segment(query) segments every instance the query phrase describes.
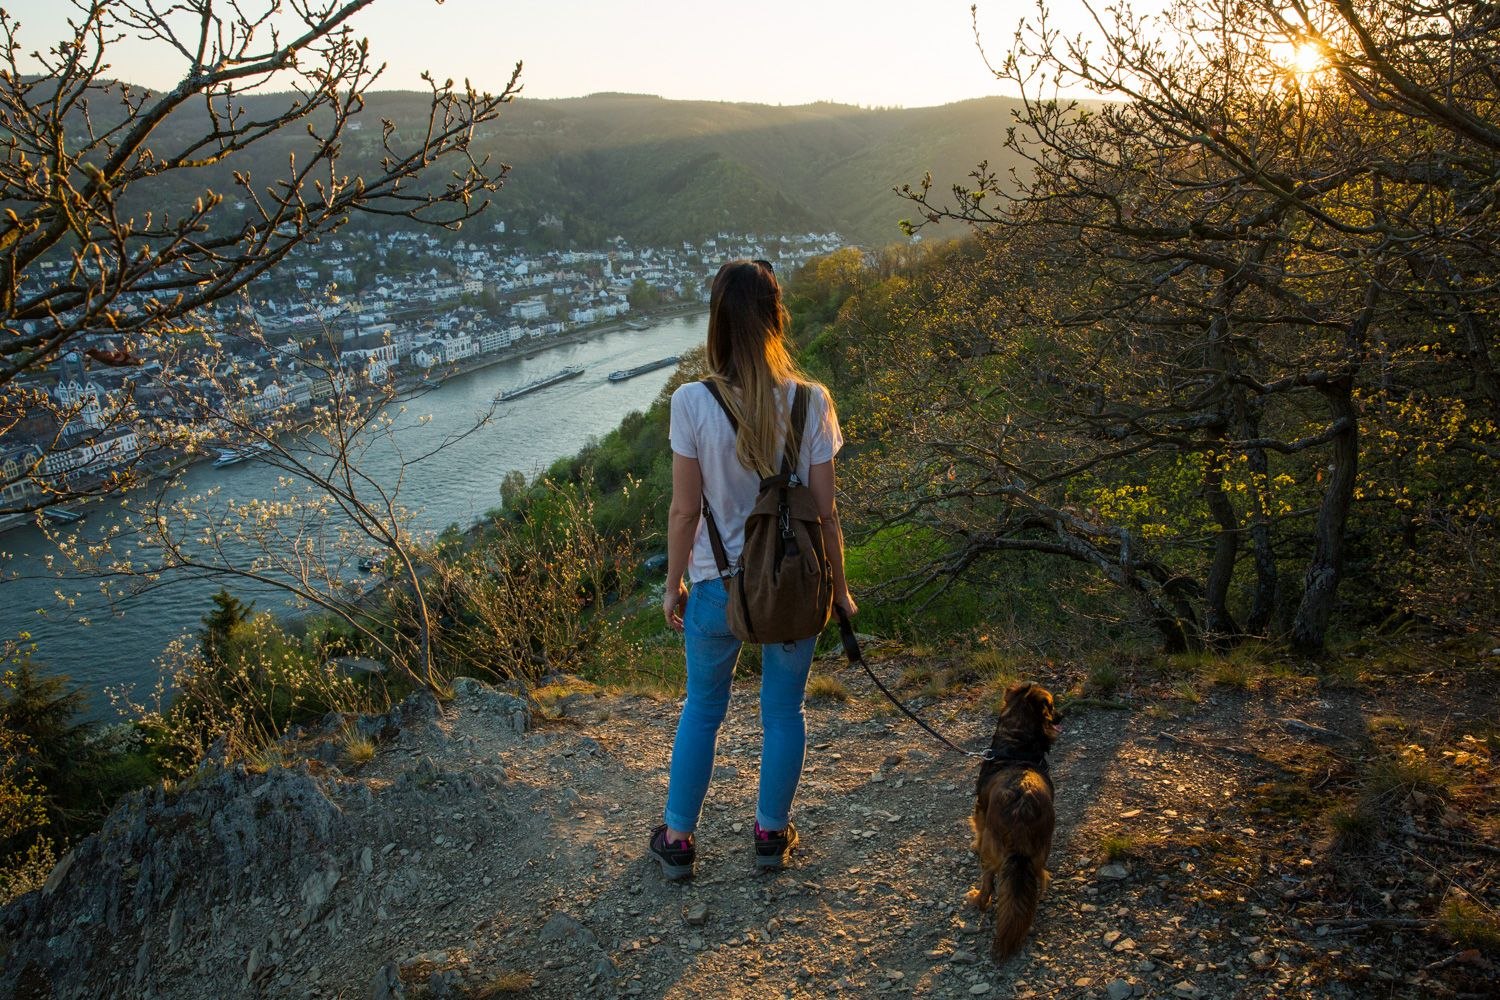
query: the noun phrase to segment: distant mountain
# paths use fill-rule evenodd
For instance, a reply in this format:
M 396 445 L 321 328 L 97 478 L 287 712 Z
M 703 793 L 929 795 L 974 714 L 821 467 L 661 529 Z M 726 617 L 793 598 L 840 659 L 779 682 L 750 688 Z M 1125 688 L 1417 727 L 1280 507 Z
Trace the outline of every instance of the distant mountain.
M 580 238 L 619 234 L 650 243 L 690 239 L 720 228 L 744 230 L 836 229 L 857 240 L 879 245 L 901 237 L 897 221 L 913 214 L 910 205 L 892 193 L 892 187 L 917 182 L 928 169 L 942 189 L 964 178 L 978 162 L 1007 163 L 1002 139 L 1014 102 L 997 98 L 910 110 L 870 110 L 825 103 L 792 107 L 670 100 L 638 95 L 600 94 L 578 99 L 518 102 L 481 137 L 481 146 L 513 165 L 511 180 L 496 202 L 501 215 L 514 214 L 519 221 L 552 211 Z M 370 101 L 369 111 L 384 115 L 380 101 Z
M 477 149 L 513 166 L 512 174 L 478 229 L 492 234 L 487 222 L 505 220 L 509 238 L 553 245 L 593 245 L 616 234 L 644 244 L 694 240 L 722 229 L 745 231 L 834 230 L 876 246 L 901 238 L 897 221 L 913 214 L 910 204 L 891 193 L 893 187 L 918 181 L 930 169 L 939 191 L 960 180 L 982 159 L 1002 168 L 1010 162 L 1002 143 L 1014 101 L 995 97 L 917 109 L 869 109 L 826 103 L 790 107 L 665 99 L 647 95 L 603 93 L 575 99 L 517 101 L 477 135 Z M 396 122 L 399 132 L 424 126 L 428 99 L 416 91 L 368 94 L 359 129 L 346 134 L 344 170 L 351 173 L 374 167 L 379 157 L 382 118 Z M 189 204 L 207 186 L 225 195 L 231 207 L 240 198 L 225 169 L 209 168 L 173 178 L 166 189 L 153 191 L 152 210 L 175 203 Z M 258 189 L 269 187 L 307 137 L 299 127 L 257 143 L 248 164 Z M 203 130 L 206 118 L 196 104 L 165 121 L 153 136 L 152 146 L 163 152 Z M 262 95 L 249 99 L 251 113 L 283 103 L 285 95 Z M 101 106 L 95 118 L 110 116 Z

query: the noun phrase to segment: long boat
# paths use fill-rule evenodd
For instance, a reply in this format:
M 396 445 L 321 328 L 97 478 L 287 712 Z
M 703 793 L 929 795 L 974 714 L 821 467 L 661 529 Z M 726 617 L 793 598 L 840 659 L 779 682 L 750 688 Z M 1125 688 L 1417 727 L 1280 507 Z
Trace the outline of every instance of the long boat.
M 213 468 L 221 468 L 248 460 L 271 450 L 271 445 L 267 442 L 262 441 L 242 448 L 221 450 L 218 457 L 213 462 Z
M 582 374 L 585 369 L 581 366 L 569 366 L 547 376 L 542 377 L 499 393 L 496 399 L 501 402 L 512 400 Z
M 657 360 L 628 369 L 614 371 L 607 377 L 610 382 L 619 382 L 664 367 L 675 364 L 681 359 L 674 355 Z

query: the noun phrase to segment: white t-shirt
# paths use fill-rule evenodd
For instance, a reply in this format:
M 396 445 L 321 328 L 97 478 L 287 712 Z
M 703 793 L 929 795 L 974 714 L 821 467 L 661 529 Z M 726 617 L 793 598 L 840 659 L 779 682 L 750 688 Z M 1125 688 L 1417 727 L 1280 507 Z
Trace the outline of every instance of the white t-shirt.
M 704 493 L 712 510 L 731 566 L 735 564 L 743 547 L 745 521 L 754 506 L 759 491 L 760 475 L 740 464 L 736 451 L 736 437 L 729 420 L 706 386 L 699 382 L 688 382 L 674 391 L 670 408 L 670 441 L 673 452 L 699 462 Z M 809 392 L 807 424 L 804 429 L 796 471 L 804 483 L 808 482 L 811 467 L 831 460 L 844 441 L 826 392 L 815 389 Z M 705 520 L 700 516 L 687 573 L 690 582 L 712 579 L 720 575 L 713 553 Z M 788 383 L 782 395 L 783 412 L 790 411 L 795 385 Z

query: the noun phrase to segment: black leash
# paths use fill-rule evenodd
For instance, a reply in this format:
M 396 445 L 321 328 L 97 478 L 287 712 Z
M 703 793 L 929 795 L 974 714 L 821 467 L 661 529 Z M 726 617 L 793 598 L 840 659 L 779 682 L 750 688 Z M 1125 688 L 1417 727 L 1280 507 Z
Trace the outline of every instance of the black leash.
M 965 749 L 954 744 L 916 715 L 890 692 L 864 659 L 850 620 L 842 607 L 835 605 L 844 650 L 851 663 L 856 663 L 862 667 L 882 693 L 907 716 L 930 735 L 953 752 L 984 761 L 992 761 L 1001 759 L 992 747 L 980 752 Z

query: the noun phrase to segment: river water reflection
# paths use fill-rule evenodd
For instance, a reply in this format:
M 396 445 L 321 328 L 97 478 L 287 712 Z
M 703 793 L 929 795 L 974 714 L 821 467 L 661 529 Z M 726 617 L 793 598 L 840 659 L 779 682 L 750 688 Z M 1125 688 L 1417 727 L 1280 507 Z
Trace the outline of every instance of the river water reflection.
M 411 403 L 395 437 L 401 451 L 411 456 L 470 426 L 497 393 L 572 364 L 585 367 L 583 375 L 499 406 L 491 423 L 416 467 L 402 486 L 400 502 L 416 512 L 420 528 L 436 531 L 453 522 L 466 526 L 500 504 L 499 484 L 511 469 L 533 475 L 613 429 L 629 411 L 644 409 L 656 397 L 675 369 L 669 366 L 623 382 L 609 383 L 608 372 L 688 350 L 704 342 L 707 316 L 700 314 L 661 321 L 643 331 L 619 330 L 577 343 L 544 348 L 532 355 L 453 378 Z M 107 715 L 106 686 L 133 685 L 139 693 L 156 683 L 154 661 L 169 640 L 197 627 L 216 587 L 197 580 L 165 585 L 126 602 L 120 615 L 112 614 L 93 580 L 59 580 L 45 571 L 48 543 L 39 531 L 29 526 L 0 535 L 0 551 L 10 554 L 0 566 L 0 635 L 12 637 L 25 630 L 37 644 L 36 660 L 50 670 L 67 673 L 91 693 L 91 715 Z M 221 486 L 220 500 L 271 496 L 278 471 L 252 461 L 216 470 L 203 461 L 181 473 L 183 484 L 194 493 Z M 376 445 L 365 458 L 364 469 L 384 484 L 394 476 L 398 461 L 390 448 Z M 118 509 L 101 503 L 85 522 L 87 534 L 102 532 Z M 258 608 L 279 610 L 286 602 L 274 593 L 256 595 Z M 226 581 L 235 593 L 253 593 L 232 581 Z M 427 413 L 432 420 L 419 426 L 416 418 Z

